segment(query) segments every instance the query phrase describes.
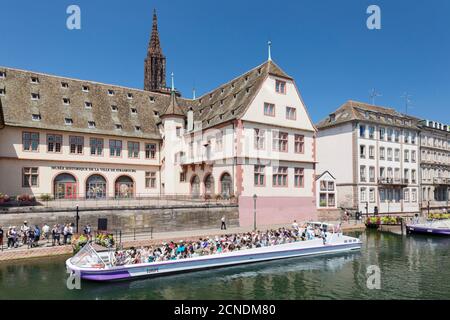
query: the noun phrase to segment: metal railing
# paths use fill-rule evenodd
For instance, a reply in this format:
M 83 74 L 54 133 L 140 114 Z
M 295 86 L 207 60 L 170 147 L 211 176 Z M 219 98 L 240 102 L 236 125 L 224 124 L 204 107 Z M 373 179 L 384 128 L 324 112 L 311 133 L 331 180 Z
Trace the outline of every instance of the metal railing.
M 91 208 L 110 207 L 132 207 L 155 206 L 188 205 L 200 204 L 223 205 L 237 203 L 237 199 L 233 196 L 211 195 L 171 194 L 157 195 L 145 193 L 141 193 L 126 197 L 110 197 L 106 196 L 94 197 L 88 197 L 84 194 L 71 194 L 70 197 L 55 199 L 54 195 L 42 194 L 35 194 L 26 197 L 22 196 L 10 196 L 7 201 L 0 200 L 0 208 L 17 207 L 29 207 L 36 206 L 52 208 L 74 208 L 78 206 L 80 208 L 87 207 Z

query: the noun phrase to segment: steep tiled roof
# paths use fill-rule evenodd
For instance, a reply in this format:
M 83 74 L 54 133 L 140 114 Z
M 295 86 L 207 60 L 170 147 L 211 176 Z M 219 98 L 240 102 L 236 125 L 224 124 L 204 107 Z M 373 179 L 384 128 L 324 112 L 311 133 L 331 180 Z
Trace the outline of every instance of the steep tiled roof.
M 339 108 L 317 124 L 315 125 L 319 130 L 352 121 L 365 121 L 394 126 L 407 127 L 417 129 L 418 122 L 420 119 L 412 116 L 403 114 L 392 108 L 378 106 L 356 101 L 350 100 L 346 102 Z
M 285 73 L 272 61 L 267 61 L 216 89 L 194 100 L 171 95 L 82 80 L 73 79 L 3 67 L 0 68 L 6 75 L 0 79 L 0 89 L 5 89 L 5 96 L 1 96 L 0 115 L 3 114 L 5 125 L 89 133 L 157 139 L 161 139 L 157 125 L 162 114 L 185 115 L 190 107 L 194 112 L 194 121 L 202 121 L 202 127 L 206 128 L 238 118 L 242 116 L 267 76 L 272 75 L 288 79 L 293 79 Z M 65 122 L 66 117 L 74 122 L 67 126 Z M 39 115 L 40 121 L 33 120 L 33 115 Z M 87 122 L 95 123 L 95 128 L 89 127 Z M 116 129 L 116 125 L 121 125 L 121 130 Z M 88 91 L 82 91 L 83 87 L 87 87 Z M 112 106 L 116 107 L 117 111 L 112 111 Z M 135 127 L 141 128 L 138 132 Z
M 214 90 L 207 93 L 195 100 L 191 100 L 191 104 L 194 112 L 194 120 L 202 122 L 202 128 L 207 128 L 225 122 L 242 117 L 265 79 L 269 74 L 275 76 L 292 80 L 292 78 L 279 68 L 273 61 L 269 60 L 238 77 L 219 87 Z

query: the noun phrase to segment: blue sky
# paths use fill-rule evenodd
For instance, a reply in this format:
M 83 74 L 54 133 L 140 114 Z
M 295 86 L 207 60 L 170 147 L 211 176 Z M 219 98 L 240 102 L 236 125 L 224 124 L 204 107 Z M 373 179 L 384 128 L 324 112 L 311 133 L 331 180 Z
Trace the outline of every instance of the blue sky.
M 292 0 L 288 1 L 216 0 L 136 0 L 130 1 L 108 0 L 42 0 L 38 1 L 1 0 L 1 20 L 0 65 L 138 88 L 143 88 L 143 63 L 151 30 L 153 8 L 157 9 L 163 51 L 167 58 L 167 71 L 175 73 L 176 87 L 186 96 L 191 97 L 194 84 L 198 95 L 206 92 L 267 60 L 267 40 L 272 39 L 272 59 L 295 79 L 313 120 L 317 122 L 349 99 L 370 102 L 369 92 L 373 87 L 382 94 L 375 103 L 404 111 L 404 101 L 401 97 L 406 90 L 412 95 L 411 114 L 444 122 L 450 124 L 450 0 L 415 1 L 397 0 Z M 381 7 L 382 30 L 368 30 L 366 26 L 366 8 L 374 3 Z M 82 30 L 71 30 L 66 29 L 66 9 L 72 3 L 81 7 Z

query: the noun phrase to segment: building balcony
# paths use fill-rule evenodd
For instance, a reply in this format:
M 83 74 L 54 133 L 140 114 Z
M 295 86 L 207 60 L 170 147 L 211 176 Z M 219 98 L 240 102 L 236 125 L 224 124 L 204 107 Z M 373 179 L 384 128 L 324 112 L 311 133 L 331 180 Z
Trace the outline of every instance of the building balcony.
M 437 185 L 450 186 L 450 178 L 436 177 L 434 178 L 433 179 L 433 184 Z
M 381 186 L 404 187 L 407 187 L 409 183 L 409 179 L 393 178 L 380 178 L 379 180 L 378 178 L 378 184 Z

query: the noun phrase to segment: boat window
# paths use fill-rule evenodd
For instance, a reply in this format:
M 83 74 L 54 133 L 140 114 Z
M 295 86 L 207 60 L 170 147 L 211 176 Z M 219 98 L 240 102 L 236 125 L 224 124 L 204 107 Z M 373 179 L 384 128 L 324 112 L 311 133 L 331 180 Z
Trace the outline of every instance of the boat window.
M 87 244 L 74 256 L 70 259 L 70 262 L 77 267 L 86 268 L 104 268 L 105 264 L 98 254 L 91 246 L 92 245 Z

